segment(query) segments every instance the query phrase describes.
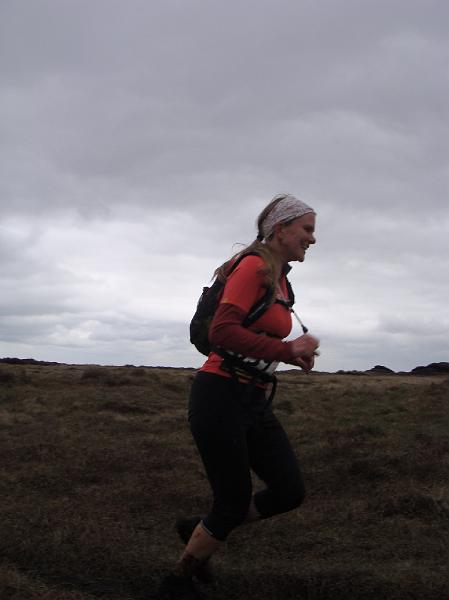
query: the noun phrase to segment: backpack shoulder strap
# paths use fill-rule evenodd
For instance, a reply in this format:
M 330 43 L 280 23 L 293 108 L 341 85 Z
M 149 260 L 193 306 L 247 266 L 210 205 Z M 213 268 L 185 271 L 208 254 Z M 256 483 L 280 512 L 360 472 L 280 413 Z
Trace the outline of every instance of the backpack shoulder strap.
M 295 301 L 295 296 L 290 282 L 287 276 L 285 277 L 286 281 L 286 285 L 288 294 L 288 303 L 291 308 L 294 305 Z
M 265 293 L 252 307 L 242 323 L 243 327 L 248 327 L 258 319 L 265 311 L 268 307 L 272 299 L 274 292 L 274 287 L 270 286 Z M 244 252 L 235 260 L 228 270 L 227 275 L 230 275 L 233 271 L 244 258 L 248 256 L 260 256 L 259 252 Z
M 258 319 L 266 311 L 269 306 L 275 291 L 271 285 L 266 291 L 264 295 L 252 306 L 249 312 L 245 318 L 242 324 L 244 327 L 248 327 Z

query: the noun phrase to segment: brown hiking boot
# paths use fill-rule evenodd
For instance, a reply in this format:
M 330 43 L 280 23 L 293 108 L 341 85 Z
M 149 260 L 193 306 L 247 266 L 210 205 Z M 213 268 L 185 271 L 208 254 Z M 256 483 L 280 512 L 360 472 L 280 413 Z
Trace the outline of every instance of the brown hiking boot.
M 160 584 L 157 592 L 153 600 L 199 600 L 201 597 L 190 578 L 179 577 L 172 573 L 170 573 L 163 578 Z

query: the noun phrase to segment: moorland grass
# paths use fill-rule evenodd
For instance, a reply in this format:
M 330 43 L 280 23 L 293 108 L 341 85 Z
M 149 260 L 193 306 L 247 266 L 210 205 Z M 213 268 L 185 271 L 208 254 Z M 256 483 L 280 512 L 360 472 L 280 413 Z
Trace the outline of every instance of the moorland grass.
M 0 492 L 0 600 L 143 600 L 152 597 L 162 574 L 182 550 L 173 528 L 175 517 L 206 512 L 209 504 L 209 488 L 186 423 L 186 401 L 193 371 L 181 369 L 52 365 L 0 365 L 0 445 L 1 467 Z M 309 496 L 298 511 L 236 530 L 214 560 L 218 586 L 204 592 L 213 600 L 254 598 L 310 600 L 438 600 L 449 597 L 448 549 L 449 541 L 449 380 L 443 376 L 302 374 L 296 371 L 281 374 L 275 407 L 300 457 Z

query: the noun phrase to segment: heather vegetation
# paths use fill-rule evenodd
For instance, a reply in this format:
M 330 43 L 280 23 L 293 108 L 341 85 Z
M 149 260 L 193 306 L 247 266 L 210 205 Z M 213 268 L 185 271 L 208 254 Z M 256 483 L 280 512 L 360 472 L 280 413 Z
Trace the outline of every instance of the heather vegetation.
M 0 445 L 1 467 L 0 492 L 0 600 L 142 600 L 152 598 L 160 578 L 182 548 L 172 528 L 177 515 L 200 514 L 208 509 L 209 489 L 186 423 L 186 400 L 193 370 L 177 369 L 26 364 L 0 364 Z M 300 457 L 309 494 L 301 510 L 237 530 L 213 560 L 218 586 L 201 590 L 211 600 L 239 599 L 352 600 L 439 600 L 449 597 L 449 379 L 447 373 L 418 375 L 375 372 L 363 374 L 304 374 L 294 371 L 282 373 L 274 405 Z

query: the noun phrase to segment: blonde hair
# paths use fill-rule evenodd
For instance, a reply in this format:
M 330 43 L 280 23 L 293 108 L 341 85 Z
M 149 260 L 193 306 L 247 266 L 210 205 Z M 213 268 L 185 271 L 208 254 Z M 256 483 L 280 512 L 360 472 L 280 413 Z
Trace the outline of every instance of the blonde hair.
M 233 256 L 215 270 L 214 275 L 221 281 L 225 283 L 229 266 L 241 255 L 253 252 L 259 254 L 266 265 L 260 271 L 266 275 L 266 280 L 265 284 L 267 288 L 274 286 L 280 277 L 282 268 L 282 262 L 278 254 L 271 247 L 261 242 L 264 238 L 263 229 L 263 225 L 264 221 L 273 208 L 283 199 L 289 194 L 279 194 L 273 198 L 258 216 L 256 223 L 258 233 L 256 239 L 251 243 Z M 273 233 L 267 239 L 272 239 Z

